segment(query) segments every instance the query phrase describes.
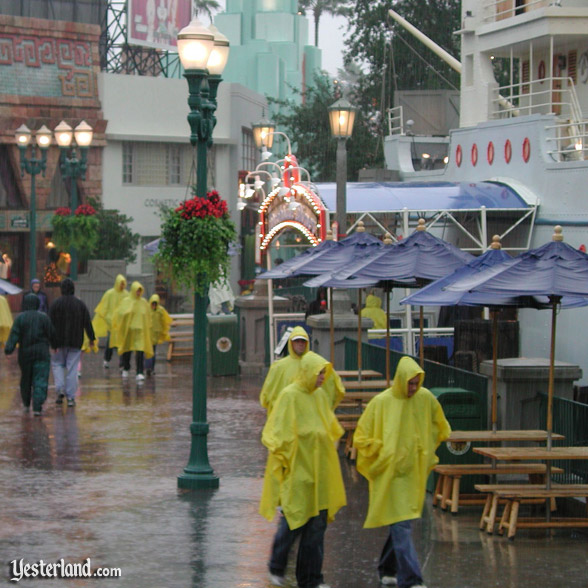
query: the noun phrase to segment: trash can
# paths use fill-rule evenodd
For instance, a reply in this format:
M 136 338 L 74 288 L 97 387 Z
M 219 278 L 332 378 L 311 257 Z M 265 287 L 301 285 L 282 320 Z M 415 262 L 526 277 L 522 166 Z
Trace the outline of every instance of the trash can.
M 213 376 L 238 375 L 238 320 L 235 314 L 225 314 L 223 315 L 208 315 L 208 340 L 209 348 L 208 352 L 209 362 L 209 373 Z
M 443 388 L 439 387 L 429 389 L 439 401 L 451 426 L 452 430 L 481 430 L 486 429 L 486 398 L 478 393 L 460 388 Z M 473 452 L 471 443 L 450 444 L 443 442 L 437 450 L 440 464 L 475 464 L 483 462 L 483 456 Z M 461 480 L 460 491 L 466 493 L 475 493 L 474 484 L 483 482 L 483 476 L 466 476 Z M 437 475 L 429 476 L 427 490 L 433 492 L 435 487 Z

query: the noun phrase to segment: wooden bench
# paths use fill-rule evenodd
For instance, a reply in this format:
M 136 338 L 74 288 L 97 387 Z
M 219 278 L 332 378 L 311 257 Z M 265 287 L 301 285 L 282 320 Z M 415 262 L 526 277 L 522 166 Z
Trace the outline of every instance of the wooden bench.
M 440 504 L 442 510 L 446 510 L 450 505 L 452 514 L 457 514 L 460 504 L 467 505 L 484 504 L 486 499 L 477 495 L 460 495 L 460 485 L 461 477 L 465 475 L 482 475 L 486 476 L 502 474 L 520 474 L 529 475 L 530 479 L 534 474 L 544 477 L 547 467 L 543 464 L 530 463 L 510 464 L 500 464 L 494 465 L 489 464 L 439 464 L 432 470 L 439 475 L 433 497 L 433 506 Z M 562 473 L 561 468 L 552 468 L 552 473 Z
M 353 446 L 353 438 L 357 423 L 362 413 L 335 413 L 342 427 L 347 433 L 345 441 L 344 454 L 347 458 L 354 460 L 356 457 L 356 450 Z
M 177 315 L 171 315 L 172 321 L 170 328 L 170 339 L 167 352 L 167 361 L 171 361 L 173 358 L 193 356 L 193 350 L 192 345 L 177 345 L 180 343 L 193 343 L 193 316 L 189 314 L 179 314 Z M 190 327 L 190 330 L 178 330 L 184 327 Z
M 550 499 L 552 512 L 556 509 L 555 498 L 588 498 L 588 484 L 553 484 L 549 490 L 545 485 L 532 484 L 528 485 L 487 485 L 483 484 L 474 486 L 478 491 L 487 493 L 487 498 L 480 522 L 480 529 L 492 534 L 495 526 L 498 506 L 498 502 L 503 499 L 506 503 L 499 525 L 499 533 L 503 535 L 505 528 L 507 532 L 507 537 L 512 540 L 516 533 L 517 528 L 541 528 L 588 527 L 588 506 L 586 518 L 580 518 L 560 517 L 556 518 L 546 517 L 544 521 L 537 518 L 517 518 L 521 502 L 537 502 L 543 503 Z

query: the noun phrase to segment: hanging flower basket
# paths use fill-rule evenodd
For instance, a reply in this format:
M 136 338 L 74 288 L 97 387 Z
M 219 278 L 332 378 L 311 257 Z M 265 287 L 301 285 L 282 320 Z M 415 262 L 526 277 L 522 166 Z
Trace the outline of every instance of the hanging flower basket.
M 207 294 L 209 285 L 228 274 L 229 266 L 228 246 L 236 237 L 235 227 L 229 216 L 226 202 L 220 198 L 218 192 L 210 191 L 204 199 L 197 196 L 185 201 L 175 209 L 164 208 L 162 212 L 162 231 L 158 251 L 154 257 L 160 269 L 182 285 L 192 288 L 203 297 Z
M 99 237 L 99 221 L 96 215 L 96 211 L 92 206 L 85 204 L 81 204 L 75 211 L 74 215 L 71 215 L 71 209 L 67 207 L 58 208 L 51 220 L 53 228 L 52 240 L 59 249 L 65 251 L 75 248 L 79 255 L 80 259 L 85 259 L 97 248 Z

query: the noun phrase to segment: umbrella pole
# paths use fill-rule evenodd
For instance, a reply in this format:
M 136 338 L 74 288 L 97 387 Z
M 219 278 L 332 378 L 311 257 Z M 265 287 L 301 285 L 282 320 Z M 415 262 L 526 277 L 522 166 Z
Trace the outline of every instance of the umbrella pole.
M 268 287 L 268 311 L 269 333 L 270 360 L 270 364 L 274 363 L 275 357 L 274 351 L 275 347 L 274 326 L 274 311 L 273 288 L 273 280 L 271 279 L 267 281 Z M 268 247 L 266 260 L 267 270 L 271 270 L 271 255 Z
M 387 387 L 391 386 L 390 385 L 390 292 L 389 288 L 386 288 L 386 313 L 387 317 L 386 326 L 386 377 Z
M 329 287 L 329 298 L 330 320 L 330 359 L 331 363 L 335 368 L 335 355 L 334 332 L 334 321 L 333 298 L 333 289 Z
M 357 343 L 357 356 L 358 378 L 361 383 L 362 377 L 361 373 L 362 369 L 362 319 L 361 315 L 362 293 L 361 287 L 358 291 L 358 320 Z
M 493 310 L 493 350 L 492 348 L 493 356 L 492 385 L 492 405 L 491 409 L 492 413 L 492 430 L 497 431 L 497 359 L 498 337 L 498 313 Z
M 423 306 L 419 306 L 419 339 L 420 337 L 419 346 L 419 351 L 420 367 L 424 369 L 424 313 Z
M 552 319 L 551 338 L 550 361 L 549 370 L 548 393 L 547 431 L 547 449 L 551 451 L 552 445 L 553 413 L 554 372 L 555 350 L 556 316 L 557 318 L 557 304 L 558 300 L 554 297 L 550 297 L 552 304 Z M 549 485 L 550 481 L 548 476 L 547 482 Z

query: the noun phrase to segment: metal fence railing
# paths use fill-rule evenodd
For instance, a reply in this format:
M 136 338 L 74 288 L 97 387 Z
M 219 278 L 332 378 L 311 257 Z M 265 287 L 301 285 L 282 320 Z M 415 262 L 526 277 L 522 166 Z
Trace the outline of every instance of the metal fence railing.
M 553 431 L 563 435 L 566 438 L 562 441 L 554 441 L 553 446 L 588 446 L 588 404 L 578 402 L 558 397 L 553 397 Z M 553 465 L 564 469 L 564 474 L 552 476 L 556 481 L 564 483 L 588 483 L 588 463 L 584 460 L 553 461 Z M 539 392 L 540 404 L 540 426 L 545 430 L 547 418 L 547 395 Z

